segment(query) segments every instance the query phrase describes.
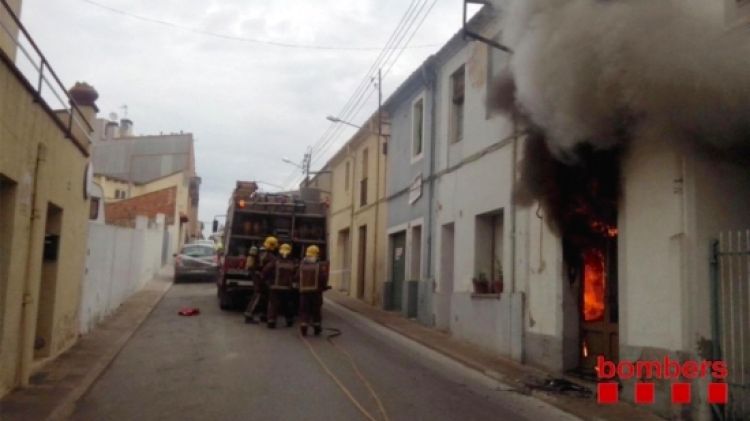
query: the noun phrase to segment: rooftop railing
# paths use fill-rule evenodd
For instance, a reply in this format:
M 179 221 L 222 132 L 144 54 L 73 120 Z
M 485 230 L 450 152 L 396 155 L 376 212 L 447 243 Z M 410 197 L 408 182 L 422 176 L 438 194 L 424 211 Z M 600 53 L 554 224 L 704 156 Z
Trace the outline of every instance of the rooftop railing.
M 87 147 L 91 140 L 92 125 L 87 120 L 74 100 L 70 95 L 58 76 L 27 30 L 6 0 L 0 0 L 0 28 L 20 54 L 13 63 L 6 53 L 0 51 L 0 55 L 13 69 L 17 76 L 21 76 L 27 87 L 35 95 L 35 100 L 41 104 L 68 138 L 85 156 L 89 156 Z M 85 137 L 83 144 L 74 134 L 74 126 L 79 134 Z M 65 114 L 62 120 L 60 114 Z M 11 19 L 1 19 L 7 17 Z

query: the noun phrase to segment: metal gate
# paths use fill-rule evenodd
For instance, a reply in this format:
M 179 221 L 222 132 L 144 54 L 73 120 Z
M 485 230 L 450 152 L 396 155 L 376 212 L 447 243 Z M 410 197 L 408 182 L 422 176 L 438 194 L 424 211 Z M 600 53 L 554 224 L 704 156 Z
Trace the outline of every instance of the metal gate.
M 729 420 L 750 419 L 750 230 L 721 233 L 718 241 L 714 242 L 712 249 L 712 292 L 714 337 L 719 339 L 714 344 L 714 358 L 724 360 L 728 366 L 729 374 L 726 380 L 729 386 L 729 403 L 722 408 L 716 408 Z

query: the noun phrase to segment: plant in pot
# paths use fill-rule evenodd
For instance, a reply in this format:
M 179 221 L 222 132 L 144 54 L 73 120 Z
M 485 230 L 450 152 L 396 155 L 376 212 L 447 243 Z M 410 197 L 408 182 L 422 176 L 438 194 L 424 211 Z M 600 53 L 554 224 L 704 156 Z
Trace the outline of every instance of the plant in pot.
M 485 294 L 489 293 L 489 288 L 490 284 L 485 273 L 481 272 L 476 276 L 472 280 L 475 294 Z
M 503 292 L 503 273 L 502 262 L 497 258 L 495 266 L 495 273 L 493 274 L 493 278 L 490 286 L 491 288 L 491 292 L 495 294 L 499 294 Z

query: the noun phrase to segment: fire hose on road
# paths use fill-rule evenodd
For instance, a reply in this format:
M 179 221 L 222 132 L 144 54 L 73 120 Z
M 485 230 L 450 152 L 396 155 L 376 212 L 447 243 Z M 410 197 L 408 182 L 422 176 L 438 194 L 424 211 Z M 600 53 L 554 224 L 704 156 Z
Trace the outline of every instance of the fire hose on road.
M 370 383 L 359 368 L 351 354 L 336 344 L 332 339 L 342 334 L 341 329 L 331 328 L 325 328 L 323 330 L 333 332 L 325 337 L 327 341 L 332 347 L 345 356 L 355 373 L 362 383 L 368 390 L 370 394 L 376 402 L 383 421 L 389 421 L 388 415 L 382 402 Z M 377 421 L 376 417 L 364 408 L 362 404 L 354 397 L 352 393 L 325 363 L 305 336 L 299 334 L 300 338 L 310 351 L 313 356 L 321 367 L 336 384 L 343 393 L 366 418 L 371 421 Z

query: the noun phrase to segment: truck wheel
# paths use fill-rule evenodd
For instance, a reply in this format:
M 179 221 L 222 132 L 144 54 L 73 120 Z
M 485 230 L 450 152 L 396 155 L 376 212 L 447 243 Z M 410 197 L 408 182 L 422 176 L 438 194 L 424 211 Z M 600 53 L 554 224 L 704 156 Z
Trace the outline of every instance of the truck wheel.
M 233 307 L 233 302 L 232 298 L 229 293 L 225 292 L 226 291 L 219 290 L 219 305 L 221 310 L 231 310 Z

